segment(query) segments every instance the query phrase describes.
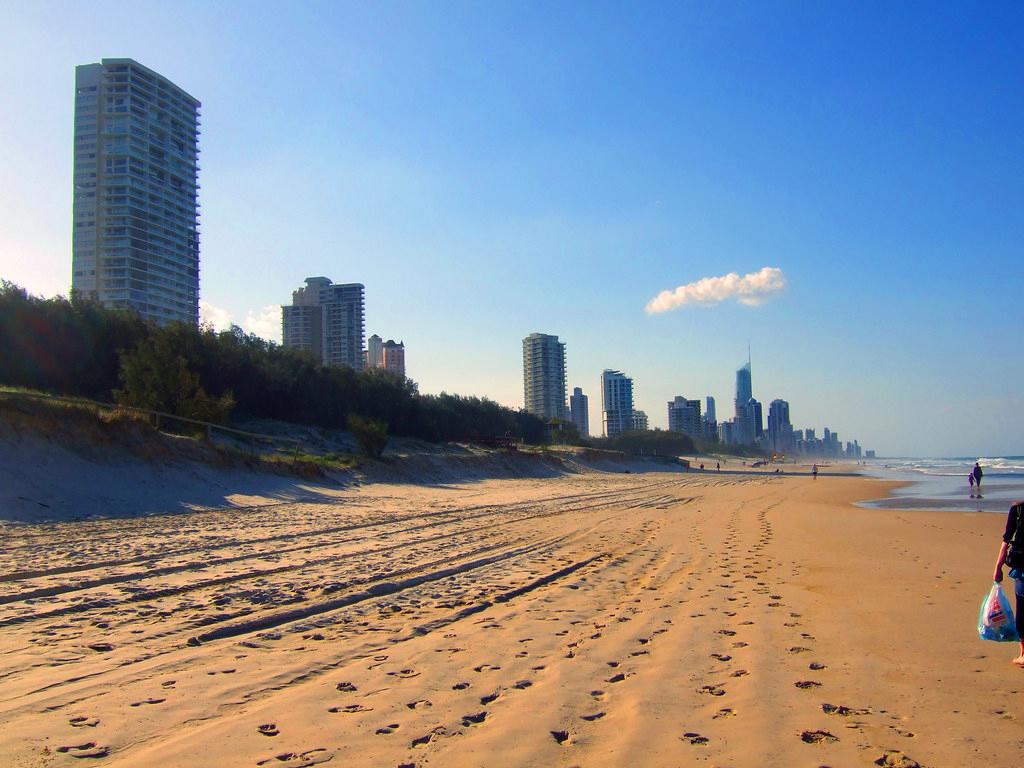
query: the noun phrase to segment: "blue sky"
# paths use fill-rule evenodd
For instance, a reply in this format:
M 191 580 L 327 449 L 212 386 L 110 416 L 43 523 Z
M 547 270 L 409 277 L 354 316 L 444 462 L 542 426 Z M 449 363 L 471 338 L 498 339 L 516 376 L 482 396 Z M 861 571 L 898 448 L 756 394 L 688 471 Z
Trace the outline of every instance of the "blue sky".
M 39 294 L 67 293 L 70 282 L 71 137 L 74 65 L 110 57 L 134 57 L 203 101 L 201 295 L 213 314 L 259 332 L 276 326 L 269 312 L 309 275 L 367 286 L 367 331 L 406 341 L 409 372 L 425 391 L 486 395 L 512 406 L 522 405 L 521 338 L 534 331 L 558 334 L 567 345 L 569 382 L 591 395 L 591 429 L 599 429 L 599 374 L 606 367 L 626 370 L 653 425 L 667 426 L 665 402 L 676 395 L 717 397 L 720 414 L 729 415 L 736 368 L 752 344 L 754 397 L 788 399 L 796 427 L 828 427 L 888 455 L 1024 454 L 1024 277 L 1024 66 L 1021 6 L 1011 3 L 288 3 L 95 3 L 0 2 L 5 21 L 0 31 L 0 274 Z M 752 308 L 730 300 L 650 315 L 643 308 L 659 292 L 712 276 L 753 273 L 767 266 L 782 270 L 787 288 Z

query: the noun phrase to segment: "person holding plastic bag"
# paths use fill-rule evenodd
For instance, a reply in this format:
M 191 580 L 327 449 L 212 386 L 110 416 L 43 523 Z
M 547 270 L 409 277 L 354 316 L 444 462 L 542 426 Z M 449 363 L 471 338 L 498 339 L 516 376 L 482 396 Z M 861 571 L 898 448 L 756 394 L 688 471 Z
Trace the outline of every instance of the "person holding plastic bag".
M 1011 661 L 1020 667 L 1024 667 L 1024 566 L 1024 501 L 1016 503 L 1010 507 L 1002 542 L 999 551 L 992 578 L 997 584 L 1002 581 L 1004 564 L 1010 567 L 1009 575 L 1014 579 L 1015 585 L 1016 609 L 1015 619 L 1017 632 L 1021 639 L 1019 655 Z

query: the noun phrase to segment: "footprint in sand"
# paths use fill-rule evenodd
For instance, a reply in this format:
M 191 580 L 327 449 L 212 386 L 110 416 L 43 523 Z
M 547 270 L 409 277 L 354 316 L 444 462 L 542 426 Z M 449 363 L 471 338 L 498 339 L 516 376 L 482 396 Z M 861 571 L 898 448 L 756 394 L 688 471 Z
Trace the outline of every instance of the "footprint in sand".
M 790 648 L 789 647 L 788 652 L 792 654 L 796 654 L 805 652 L 809 652 L 811 649 L 805 647 L 799 646 L 794 646 Z
M 685 732 L 681 738 L 683 740 L 688 742 L 693 745 L 705 745 L 709 743 L 709 739 L 695 732 Z
M 794 682 L 795 687 L 802 689 L 809 689 L 819 687 L 822 685 L 819 681 L 806 680 Z
M 452 685 L 452 690 L 463 690 L 467 689 L 471 687 L 471 683 L 467 682 L 460 682 Z
M 750 673 L 744 669 L 740 669 L 731 673 L 730 677 L 742 677 L 747 675 Z
M 428 744 L 439 737 L 448 735 L 447 729 L 443 726 L 438 726 L 422 736 L 413 739 L 410 744 L 410 747 L 414 748 L 419 746 L 423 746 Z
M 700 692 L 714 696 L 721 696 L 725 694 L 725 689 L 718 685 L 712 684 L 704 685 L 700 688 Z
M 258 726 L 257 731 L 262 735 L 270 737 L 277 736 L 280 732 L 274 723 L 268 723 L 266 724 L 262 724 Z
M 869 715 L 870 711 L 867 709 L 854 708 L 841 705 L 835 705 L 827 703 L 822 703 L 822 711 L 828 714 L 842 716 L 860 716 Z
M 358 689 L 353 683 L 345 681 L 337 684 L 335 689 L 340 692 L 356 692 Z
M 417 677 L 421 674 L 413 669 L 408 668 L 397 671 L 386 673 L 390 676 L 393 676 L 402 679 L 408 679 Z
M 801 732 L 800 737 L 802 741 L 809 744 L 830 743 L 840 740 L 828 731 L 819 730 L 809 731 L 806 730 Z
M 130 704 L 131 707 L 138 707 L 144 705 L 150 705 L 159 704 L 164 702 L 167 700 L 164 698 L 149 698 L 144 700 L 136 702 Z
M 79 745 L 69 745 L 57 747 L 56 750 L 58 753 L 67 754 L 75 758 L 101 758 L 109 755 L 109 747 L 104 745 L 98 745 L 94 742 L 87 742 Z
M 406 704 L 407 708 L 414 710 L 422 708 L 432 707 L 432 702 L 425 699 L 421 699 Z
M 553 739 L 560 745 L 567 745 L 571 743 L 571 733 L 567 730 L 552 730 L 550 733 Z
M 596 713 L 587 715 L 581 715 L 581 719 L 582 719 L 588 722 L 592 722 L 605 717 L 606 713 L 603 711 L 601 711 Z
M 335 754 L 324 748 L 315 748 L 301 753 L 293 753 L 289 752 L 276 755 L 257 762 L 257 766 L 273 765 L 282 768 L 306 768 L 331 761 Z
M 480 698 L 480 704 L 486 706 L 497 700 L 501 695 L 501 691 L 495 691 L 492 693 L 484 696 Z
M 488 664 L 485 663 L 475 667 L 473 669 L 475 672 L 480 673 L 487 671 L 494 671 L 502 669 L 500 666 Z
M 463 715 L 462 720 L 462 726 L 467 727 L 483 723 L 488 716 L 488 711 L 482 711 L 480 712 Z
M 810 670 L 818 671 L 826 669 L 826 665 L 818 662 L 812 662 L 808 665 Z
M 378 728 L 375 732 L 375 734 L 380 735 L 386 735 L 391 734 L 395 731 L 400 728 L 400 724 L 396 723 L 392 723 L 382 727 Z
M 341 707 L 332 707 L 327 710 L 330 713 L 338 713 L 351 714 L 372 711 L 373 707 L 367 707 L 360 704 L 354 704 Z
M 735 711 L 730 708 L 721 708 L 714 716 L 713 714 L 713 719 L 719 719 L 721 718 L 735 716 Z
M 710 656 L 720 661 L 725 662 L 732 660 L 732 656 L 728 654 L 716 653 L 712 653 Z
M 99 719 L 83 716 L 76 716 L 69 719 L 69 724 L 75 727 L 95 727 L 100 723 Z
M 887 750 L 884 754 L 875 760 L 874 764 L 883 768 L 922 768 L 921 764 L 898 750 Z

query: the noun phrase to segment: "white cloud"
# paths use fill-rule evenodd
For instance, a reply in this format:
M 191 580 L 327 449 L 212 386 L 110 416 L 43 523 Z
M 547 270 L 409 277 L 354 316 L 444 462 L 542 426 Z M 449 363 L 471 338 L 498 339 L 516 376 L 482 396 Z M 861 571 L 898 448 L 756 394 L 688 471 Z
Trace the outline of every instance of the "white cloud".
M 199 306 L 200 323 L 206 325 L 210 325 L 217 331 L 229 330 L 231 326 L 231 315 L 227 310 L 216 306 L 207 301 L 200 299 Z
M 281 343 L 281 307 L 277 305 L 267 305 L 257 312 L 248 311 L 243 326 L 246 331 L 266 340 Z
M 708 277 L 661 292 L 646 305 L 647 314 L 663 313 L 690 304 L 710 306 L 735 297 L 739 304 L 750 306 L 758 306 L 772 296 L 782 292 L 786 286 L 786 281 L 781 269 L 774 267 L 763 267 L 760 271 L 741 276 L 734 272 L 723 276 Z

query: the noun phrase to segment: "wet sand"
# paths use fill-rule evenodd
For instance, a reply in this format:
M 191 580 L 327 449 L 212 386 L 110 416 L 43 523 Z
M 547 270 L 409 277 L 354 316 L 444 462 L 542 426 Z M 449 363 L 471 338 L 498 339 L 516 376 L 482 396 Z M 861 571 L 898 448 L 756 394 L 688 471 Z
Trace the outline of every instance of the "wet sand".
M 1003 525 L 999 515 L 889 511 L 853 507 L 852 500 L 879 497 L 880 483 L 862 478 L 590 473 L 548 479 L 494 480 L 428 486 L 375 484 L 344 491 L 334 500 L 133 519 L 38 525 L 1 525 L 0 589 L 0 764 L 14 766 L 556 766 L 871 766 L 1013 765 L 1024 759 L 1016 702 L 1024 685 L 1024 672 L 1009 665 L 1016 646 L 980 642 L 974 627 Z

